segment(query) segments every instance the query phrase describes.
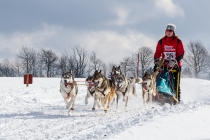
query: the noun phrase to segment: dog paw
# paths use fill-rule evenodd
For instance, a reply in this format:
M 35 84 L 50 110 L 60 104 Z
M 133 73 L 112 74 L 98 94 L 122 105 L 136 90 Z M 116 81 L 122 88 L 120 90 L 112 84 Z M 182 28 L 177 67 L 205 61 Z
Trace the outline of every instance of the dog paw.
M 92 111 L 96 110 L 94 109 L 96 108 L 92 108 Z

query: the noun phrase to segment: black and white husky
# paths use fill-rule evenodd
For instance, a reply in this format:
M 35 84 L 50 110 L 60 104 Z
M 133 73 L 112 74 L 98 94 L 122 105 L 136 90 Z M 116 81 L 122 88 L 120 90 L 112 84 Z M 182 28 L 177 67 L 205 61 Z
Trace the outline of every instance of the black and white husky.
M 71 69 L 69 72 L 66 72 L 64 71 L 61 78 L 60 85 L 60 91 L 66 105 L 66 109 L 70 110 L 68 111 L 74 110 L 75 102 L 78 91 L 78 87 L 76 81 L 75 83 L 74 78 L 72 74 L 72 73 Z
M 112 68 L 111 75 L 111 79 L 114 83 L 115 78 L 119 75 L 122 74 L 120 67 L 120 66 L 117 67 L 113 66 Z
M 95 91 L 95 87 L 93 81 L 92 82 L 93 77 L 89 75 L 86 79 L 85 82 L 85 83 L 87 87 L 87 93 L 85 98 L 85 102 L 86 106 L 88 103 L 88 99 L 92 96 L 93 98 Z

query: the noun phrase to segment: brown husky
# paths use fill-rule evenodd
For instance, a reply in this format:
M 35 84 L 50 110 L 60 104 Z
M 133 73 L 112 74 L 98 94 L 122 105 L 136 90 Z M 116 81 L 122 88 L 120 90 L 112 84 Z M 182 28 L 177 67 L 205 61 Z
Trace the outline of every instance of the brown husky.
M 96 105 L 96 103 L 98 107 L 99 105 L 99 99 L 101 103 L 104 108 L 105 114 L 110 109 L 110 105 L 112 101 L 115 96 L 115 86 L 113 82 L 112 81 L 112 80 L 106 78 L 101 72 L 101 69 L 99 72 L 96 70 L 93 75 L 92 79 L 94 83 L 95 88 L 94 99 L 94 105 L 92 110 L 95 110 Z
M 147 101 L 148 99 L 149 101 L 150 106 L 152 102 L 152 97 L 156 95 L 156 82 L 153 76 L 146 72 L 143 77 L 142 80 L 143 80 L 142 85 L 142 92 L 143 104 L 146 105 Z

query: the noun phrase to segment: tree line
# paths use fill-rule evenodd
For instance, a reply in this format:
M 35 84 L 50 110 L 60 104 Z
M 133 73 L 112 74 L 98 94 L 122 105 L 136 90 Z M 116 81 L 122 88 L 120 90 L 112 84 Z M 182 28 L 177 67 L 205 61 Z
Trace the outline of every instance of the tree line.
M 95 51 L 90 52 L 84 47 L 76 45 L 72 47 L 71 46 L 72 52 L 71 54 L 66 53 L 59 56 L 53 50 L 49 49 L 42 49 L 38 51 L 33 49 L 34 48 L 23 47 L 16 56 L 14 63 L 7 59 L 3 60 L 0 64 L 0 77 L 22 77 L 24 74 L 29 73 L 33 74 L 34 77 L 60 77 L 63 70 L 68 71 L 71 69 L 73 71 L 74 77 L 79 78 L 84 78 L 92 74 L 96 70 L 102 70 L 105 76 L 110 77 L 110 73 L 113 66 L 120 66 L 123 74 L 129 77 L 136 77 L 138 72 L 138 76 L 141 77 L 146 71 L 153 74 L 154 58 L 154 52 L 151 48 L 147 47 L 141 47 L 131 54 L 131 56 L 123 58 L 118 64 L 111 62 L 107 64 L 101 59 L 97 57 L 97 55 Z M 185 53 L 183 61 L 182 74 L 183 77 L 192 77 L 199 78 L 210 79 L 210 74 L 209 67 L 210 69 L 209 58 L 210 58 L 209 51 L 200 41 L 190 41 L 185 48 Z

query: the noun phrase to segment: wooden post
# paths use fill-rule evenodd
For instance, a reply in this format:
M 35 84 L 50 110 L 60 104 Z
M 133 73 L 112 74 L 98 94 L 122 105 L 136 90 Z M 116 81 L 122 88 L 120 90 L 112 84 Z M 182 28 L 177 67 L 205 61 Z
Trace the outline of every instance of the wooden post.
M 29 74 L 27 72 L 26 77 L 26 87 L 28 87 L 29 81 Z

